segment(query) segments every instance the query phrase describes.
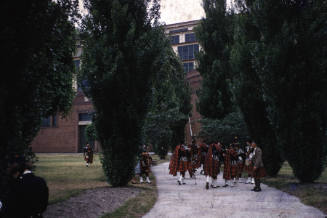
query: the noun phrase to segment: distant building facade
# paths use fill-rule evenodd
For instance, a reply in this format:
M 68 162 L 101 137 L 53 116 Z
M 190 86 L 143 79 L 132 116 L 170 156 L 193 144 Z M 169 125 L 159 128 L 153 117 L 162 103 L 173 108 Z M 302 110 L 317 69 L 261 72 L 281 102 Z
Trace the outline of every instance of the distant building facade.
M 199 24 L 200 20 L 191 21 L 173 24 L 167 25 L 165 27 L 165 33 L 170 39 L 172 47 L 175 52 L 180 58 L 182 62 L 185 74 L 191 90 L 191 101 L 192 107 L 191 116 L 188 123 L 185 127 L 186 139 L 186 143 L 191 143 L 192 139 L 192 135 L 199 143 L 200 139 L 198 137 L 201 127 L 200 122 L 201 116 L 196 109 L 196 105 L 198 101 L 198 98 L 196 92 L 201 86 L 202 78 L 200 74 L 196 69 L 197 68 L 196 55 L 200 50 L 201 48 L 197 40 L 195 35 L 194 28 Z
M 70 152 L 82 152 L 83 148 L 86 144 L 85 130 L 86 126 L 92 123 L 92 116 L 94 112 L 94 109 L 91 101 L 85 96 L 80 87 L 78 87 L 77 83 L 78 82 L 74 81 L 74 88 L 76 91 L 76 95 L 73 101 L 71 110 L 65 118 L 60 117 L 59 115 L 53 116 L 43 119 L 41 124 L 41 128 L 38 134 L 31 144 L 32 150 L 35 152 L 53 152 L 57 153 Z M 80 67 L 81 62 L 80 58 L 82 53 L 82 48 L 78 41 L 75 54 L 73 56 L 73 60 L 75 65 L 75 69 L 78 71 Z M 93 147 L 96 152 L 100 149 L 98 143 L 93 142 L 89 142 Z
M 46 118 L 42 120 L 41 128 L 38 134 L 33 141 L 31 145 L 33 152 L 52 152 L 56 153 L 73 152 L 81 152 L 86 143 L 85 130 L 86 126 L 92 123 L 92 116 L 94 112 L 94 108 L 90 99 L 87 98 L 75 80 L 74 87 L 76 93 L 71 110 L 68 115 L 64 118 L 57 115 Z M 196 55 L 199 51 L 200 47 L 196 39 L 194 28 L 198 25 L 199 21 L 197 19 L 196 21 L 192 21 L 167 25 L 165 27 L 165 33 L 170 38 L 173 50 L 178 54 L 182 61 L 187 80 L 190 86 L 191 92 L 192 114 L 190 121 L 185 127 L 186 137 L 186 142 L 190 143 L 192 139 L 191 134 L 196 137 L 200 130 L 200 125 L 199 120 L 201 117 L 196 108 L 196 104 L 198 100 L 196 92 L 201 86 L 201 76 L 196 70 L 197 64 L 195 58 Z M 81 63 L 82 46 L 78 42 L 75 54 L 73 55 L 73 59 L 76 70 L 79 70 Z M 95 142 L 90 142 L 92 145 L 95 151 L 100 151 L 100 145 Z

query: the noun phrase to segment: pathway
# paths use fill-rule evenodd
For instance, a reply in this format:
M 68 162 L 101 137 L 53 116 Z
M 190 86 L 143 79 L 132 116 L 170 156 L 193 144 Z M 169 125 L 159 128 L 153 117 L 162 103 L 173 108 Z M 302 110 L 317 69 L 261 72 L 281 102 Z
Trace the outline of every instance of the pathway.
M 283 217 L 287 218 L 291 217 L 298 218 L 325 218 L 326 216 L 319 210 L 313 207 L 307 206 L 301 203 L 298 198 L 276 189 L 262 184 L 262 192 L 256 192 L 250 191 L 254 185 L 240 183 L 235 187 L 220 188 L 205 190 L 205 178 L 202 174 L 197 176 L 197 185 L 194 179 L 185 179 L 186 185 L 177 186 L 177 178 L 168 174 L 168 167 L 169 163 L 164 163 L 152 168 L 157 180 L 157 185 L 159 194 L 158 199 L 154 207 L 143 217 L 147 218 L 172 217 L 170 218 L 194 217 L 222 218 L 226 217 L 258 218 Z M 218 179 L 219 186 L 223 185 L 222 173 Z M 188 174 L 185 176 L 188 178 Z

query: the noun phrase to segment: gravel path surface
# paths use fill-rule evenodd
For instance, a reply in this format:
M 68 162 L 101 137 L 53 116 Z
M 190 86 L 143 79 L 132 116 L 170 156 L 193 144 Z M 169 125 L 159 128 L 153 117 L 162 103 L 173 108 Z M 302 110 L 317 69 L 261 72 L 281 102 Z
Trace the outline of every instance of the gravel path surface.
M 105 188 L 100 188 L 88 190 L 77 196 L 71 198 L 65 201 L 55 204 L 50 205 L 47 207 L 47 211 L 43 214 L 45 218 L 96 218 L 106 213 L 112 212 L 123 204 L 127 200 L 137 195 L 141 191 L 136 188 L 115 188 L 107 187 Z
M 194 217 L 213 217 L 218 218 L 222 217 L 260 218 L 276 217 L 295 218 L 324 218 L 327 216 L 323 212 L 313 207 L 307 206 L 301 203 L 299 199 L 286 193 L 262 184 L 262 192 L 252 192 L 253 185 L 240 183 L 235 187 L 220 188 L 205 190 L 205 178 L 202 174 L 197 176 L 197 184 L 195 184 L 195 180 L 185 179 L 186 185 L 177 186 L 177 178 L 168 174 L 168 167 L 169 163 L 164 163 L 151 168 L 156 177 L 159 196 L 155 205 L 149 213 L 144 216 L 146 218 L 171 217 L 171 218 Z M 219 185 L 223 186 L 222 172 L 218 180 Z M 185 176 L 188 178 L 188 174 Z

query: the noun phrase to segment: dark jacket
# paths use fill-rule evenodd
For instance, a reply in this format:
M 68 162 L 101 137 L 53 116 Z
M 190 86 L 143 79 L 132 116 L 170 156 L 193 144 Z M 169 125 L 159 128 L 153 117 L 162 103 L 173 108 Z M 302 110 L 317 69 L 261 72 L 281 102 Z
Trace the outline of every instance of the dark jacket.
M 5 212 L 4 217 L 13 218 L 37 217 L 45 211 L 48 204 L 48 200 L 49 194 L 47 185 L 44 179 L 36 176 L 32 173 L 28 173 L 23 175 L 18 179 L 14 189 L 10 194 L 9 199 L 4 207 L 7 208 Z

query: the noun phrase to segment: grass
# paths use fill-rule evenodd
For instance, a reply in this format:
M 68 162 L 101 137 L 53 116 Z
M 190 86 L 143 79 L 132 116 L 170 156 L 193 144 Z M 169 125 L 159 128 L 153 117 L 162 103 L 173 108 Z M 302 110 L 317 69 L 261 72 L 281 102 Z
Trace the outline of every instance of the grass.
M 131 184 L 130 182 L 129 186 L 140 188 L 142 191 L 135 197 L 128 200 L 120 207 L 113 212 L 111 213 L 106 214 L 101 218 L 115 218 L 120 217 L 137 218 L 141 217 L 147 213 L 154 205 L 157 199 L 158 195 L 157 191 L 156 182 L 154 175 L 151 172 L 150 176 L 151 184 Z
M 137 218 L 141 217 L 147 213 L 154 205 L 157 199 L 158 195 L 156 184 L 156 181 L 154 176 L 151 172 L 150 175 L 150 180 L 153 182 L 149 185 L 150 184 L 134 184 L 130 183 L 129 185 L 134 187 L 141 188 L 142 190 L 137 196 L 133 198 L 128 200 L 125 204 L 113 212 L 111 213 L 106 214 L 101 218 L 113 218 L 120 217 Z M 165 159 L 161 160 L 158 155 L 151 155 L 151 156 L 153 160 L 153 165 L 155 165 L 169 161 L 169 157 L 167 155 Z M 139 180 L 139 177 L 137 177 L 136 180 Z
M 80 194 L 83 190 L 101 187 L 107 187 L 109 186 L 104 175 L 99 158 L 99 155 L 95 154 L 93 164 L 87 168 L 83 158 L 83 154 L 45 154 L 39 153 L 37 156 L 39 161 L 36 164 L 36 169 L 35 174 L 46 179 L 49 189 L 50 194 L 49 199 L 49 203 L 51 204 L 66 200 L 71 197 Z M 104 218 L 111 217 L 141 217 L 147 213 L 154 205 L 157 199 L 157 194 L 156 181 L 154 176 L 151 172 L 150 177 L 152 184 L 135 184 L 129 183 L 129 187 L 135 187 L 141 189 L 141 192 L 135 197 L 126 201 L 122 206 L 111 213 L 104 215 Z M 168 161 L 169 157 L 161 161 L 158 155 L 152 155 L 154 165 Z M 138 176 L 135 180 L 139 181 Z
M 83 154 L 37 154 L 38 160 L 39 160 L 36 164 L 36 169 L 35 174 L 44 178 L 47 182 L 49 189 L 49 203 L 51 204 L 68 199 L 69 197 L 77 195 L 83 191 L 87 189 L 109 186 L 105 178 L 98 155 L 94 155 L 94 162 L 91 166 L 87 168 L 83 158 Z
M 325 213 L 327 213 L 327 170 L 325 169 L 320 178 L 313 183 L 309 183 L 305 184 L 301 183 L 294 177 L 292 169 L 287 162 L 285 162 L 279 173 L 277 177 L 269 177 L 265 178 L 264 183 L 270 186 L 272 186 L 288 193 L 296 196 L 300 198 L 301 202 L 305 204 L 313 206 L 320 209 Z

